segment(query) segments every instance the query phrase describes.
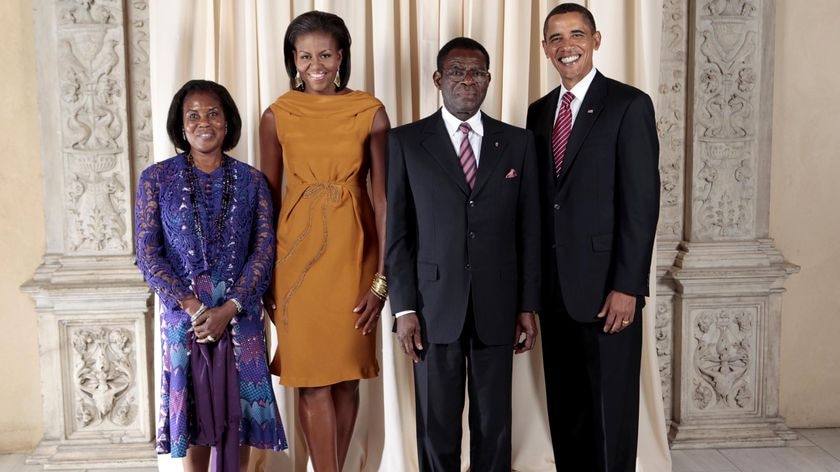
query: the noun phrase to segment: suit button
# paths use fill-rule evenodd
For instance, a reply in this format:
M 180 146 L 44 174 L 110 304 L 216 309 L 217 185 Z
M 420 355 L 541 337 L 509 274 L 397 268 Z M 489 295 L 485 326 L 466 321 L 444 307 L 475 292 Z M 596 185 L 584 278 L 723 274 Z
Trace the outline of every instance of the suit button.
M 476 235 L 475 233 L 471 231 L 468 235 L 470 239 L 475 239 Z
M 551 248 L 554 249 L 556 249 L 556 244 L 551 244 Z
M 474 207 L 475 206 L 475 202 L 472 200 L 471 199 L 468 203 L 468 204 L 470 207 Z
M 553 207 L 555 210 L 559 210 L 560 209 L 560 205 L 556 203 L 553 206 Z
M 466 269 L 464 270 L 471 270 L 471 266 L 468 262 L 468 264 L 465 264 L 464 268 Z

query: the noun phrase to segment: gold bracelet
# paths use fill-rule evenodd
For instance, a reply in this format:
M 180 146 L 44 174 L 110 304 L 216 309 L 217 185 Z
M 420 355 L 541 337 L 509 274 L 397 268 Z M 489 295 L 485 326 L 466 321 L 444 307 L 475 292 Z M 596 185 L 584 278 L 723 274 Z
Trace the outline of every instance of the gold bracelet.
M 387 298 L 388 291 L 387 280 L 385 276 L 378 272 L 374 276 L 370 289 L 379 299 L 384 300 Z

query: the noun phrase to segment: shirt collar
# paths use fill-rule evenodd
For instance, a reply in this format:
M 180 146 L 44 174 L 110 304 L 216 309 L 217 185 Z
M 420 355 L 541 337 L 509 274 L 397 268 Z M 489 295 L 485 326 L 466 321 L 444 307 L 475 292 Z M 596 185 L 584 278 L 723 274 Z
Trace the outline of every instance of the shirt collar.
M 445 107 L 441 107 L 441 113 L 446 128 L 449 135 L 452 136 L 459 132 L 458 128 L 463 121 L 449 112 Z M 479 111 L 469 118 L 466 122 L 477 135 L 483 137 L 483 125 L 481 117 L 481 112 Z
M 562 83 L 561 84 L 560 101 L 562 97 L 567 91 L 571 91 L 576 100 L 580 100 L 582 102 L 596 74 L 597 70 L 594 66 L 571 90 L 566 90 Z

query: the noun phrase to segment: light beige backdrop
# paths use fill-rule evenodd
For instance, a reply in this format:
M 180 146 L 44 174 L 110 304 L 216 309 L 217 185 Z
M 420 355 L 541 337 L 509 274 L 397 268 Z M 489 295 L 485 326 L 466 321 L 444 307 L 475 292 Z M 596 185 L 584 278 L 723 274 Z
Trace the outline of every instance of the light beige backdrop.
M 204 78 L 219 81 L 231 91 L 243 117 L 243 137 L 232 155 L 251 164 L 258 163 L 258 123 L 262 111 L 289 87 L 283 64 L 283 37 L 287 25 L 296 15 L 312 9 L 334 12 L 345 20 L 353 38 L 351 88 L 369 91 L 383 101 L 394 127 L 433 113 L 442 104 L 431 80 L 438 48 L 455 36 L 469 36 L 481 42 L 489 51 L 492 80 L 483 110 L 490 115 L 523 127 L 528 104 L 559 84 L 559 78 L 542 53 L 539 45 L 544 17 L 557 1 L 453 0 L 278 1 L 274 0 L 151 0 L 150 11 L 152 95 L 156 160 L 162 160 L 174 154 L 165 131 L 165 118 L 172 95 L 187 79 Z M 411 366 L 403 354 L 393 349 L 390 316 L 385 316 L 379 333 L 381 377 L 362 383 L 362 405 L 345 471 L 396 472 L 417 470 Z M 604 40 L 594 62 L 605 75 L 636 85 L 656 97 L 659 57 L 661 0 L 591 0 L 585 3 L 593 12 Z M 516 357 L 514 364 L 513 459 L 515 470 L 534 472 L 555 470 L 545 410 L 541 353 L 539 345 L 534 352 Z M 670 463 L 653 338 L 652 317 L 646 317 L 643 360 L 639 466 L 641 472 L 670 471 Z M 307 467 L 304 442 L 297 425 L 294 390 L 276 389 L 291 448 L 283 454 L 253 454 L 253 470 L 304 471 Z M 179 462 L 162 456 L 161 470 L 180 470 Z M 469 448 L 466 434 L 463 449 Z

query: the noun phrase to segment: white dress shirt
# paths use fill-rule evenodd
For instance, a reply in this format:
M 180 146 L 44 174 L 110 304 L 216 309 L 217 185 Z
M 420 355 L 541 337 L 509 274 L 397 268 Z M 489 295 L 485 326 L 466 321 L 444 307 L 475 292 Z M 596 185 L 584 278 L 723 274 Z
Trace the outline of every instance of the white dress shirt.
M 556 123 L 563 95 L 568 91 L 571 91 L 575 98 L 571 101 L 570 106 L 572 117 L 572 126 L 573 126 L 585 96 L 596 74 L 596 68 L 593 67 L 571 90 L 567 90 L 561 83 L 561 89 L 555 111 L 554 123 Z
M 483 134 L 483 124 L 481 120 L 481 113 L 477 112 L 465 121 L 473 130 L 469 133 L 469 139 L 476 161 L 476 168 L 480 163 L 480 153 Z M 463 133 L 459 132 L 459 127 L 463 121 L 453 115 L 443 106 L 441 112 L 444 124 L 452 142 L 457 157 L 463 137 Z

